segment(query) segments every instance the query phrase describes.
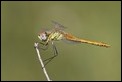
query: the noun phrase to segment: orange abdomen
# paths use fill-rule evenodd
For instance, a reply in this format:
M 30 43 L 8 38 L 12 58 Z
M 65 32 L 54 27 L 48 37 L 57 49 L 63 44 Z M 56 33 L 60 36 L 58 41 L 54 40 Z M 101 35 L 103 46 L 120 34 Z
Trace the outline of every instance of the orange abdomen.
M 91 41 L 83 39 L 78 38 L 70 34 L 66 33 L 64 34 L 63 34 L 66 39 L 71 41 L 76 42 L 86 43 L 94 45 L 108 48 L 109 47 L 111 46 L 107 44 L 102 42 Z

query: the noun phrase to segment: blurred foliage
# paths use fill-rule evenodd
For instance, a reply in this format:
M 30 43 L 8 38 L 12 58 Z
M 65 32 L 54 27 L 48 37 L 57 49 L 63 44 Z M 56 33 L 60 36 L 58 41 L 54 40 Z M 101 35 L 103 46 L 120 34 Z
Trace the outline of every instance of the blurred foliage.
M 101 81 L 110 80 L 121 80 L 121 23 L 121 2 L 117 1 L 98 1 L 100 2 L 94 1 L 90 2 L 90 1 L 52 1 L 25 1 L 2 1 L 1 4 L 1 52 L 1 80 L 5 81 L 16 80 L 22 81 L 25 80 L 35 81 L 46 80 L 46 79 L 40 65 L 36 52 L 34 48 L 34 42 L 40 41 L 37 37 L 38 33 L 43 29 L 52 29 L 53 25 L 50 20 L 54 20 L 62 24 L 68 28 L 64 30 L 73 34 L 78 37 L 92 40 L 101 41 L 109 44 L 112 46 L 109 48 L 104 48 L 91 45 L 87 44 L 78 44 L 74 45 L 70 44 L 60 41 L 54 43 L 57 47 L 59 52 L 59 56 L 58 56 L 50 63 L 46 67 L 48 73 L 51 79 L 55 81 L 56 80 L 60 81 L 61 80 L 73 80 L 90 81 L 103 80 Z M 42 52 L 42 56 L 45 58 L 53 55 L 51 45 L 48 50 Z

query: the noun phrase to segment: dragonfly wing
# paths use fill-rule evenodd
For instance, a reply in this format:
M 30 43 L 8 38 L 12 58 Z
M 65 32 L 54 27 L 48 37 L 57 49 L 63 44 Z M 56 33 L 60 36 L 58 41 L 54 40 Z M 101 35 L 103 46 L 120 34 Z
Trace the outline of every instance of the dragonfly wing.
M 54 23 L 54 28 L 56 29 L 60 29 L 61 30 L 67 28 L 61 24 L 60 24 L 57 22 L 52 20 L 53 25 Z

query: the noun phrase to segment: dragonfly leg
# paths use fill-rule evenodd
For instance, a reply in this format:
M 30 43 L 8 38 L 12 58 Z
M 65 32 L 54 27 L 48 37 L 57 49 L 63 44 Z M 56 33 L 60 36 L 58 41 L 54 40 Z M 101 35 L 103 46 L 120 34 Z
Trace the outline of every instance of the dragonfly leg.
M 39 43 L 44 46 L 42 47 L 39 46 L 39 48 L 43 50 L 47 50 L 48 48 L 48 44 L 45 45 L 44 43 L 40 42 Z
M 54 56 L 51 57 L 50 58 L 44 60 L 44 62 L 46 62 L 44 66 L 46 66 L 49 62 L 58 55 L 58 52 L 56 46 L 53 44 L 53 42 L 52 42 L 53 51 L 54 51 Z M 47 61 L 47 62 L 46 61 Z

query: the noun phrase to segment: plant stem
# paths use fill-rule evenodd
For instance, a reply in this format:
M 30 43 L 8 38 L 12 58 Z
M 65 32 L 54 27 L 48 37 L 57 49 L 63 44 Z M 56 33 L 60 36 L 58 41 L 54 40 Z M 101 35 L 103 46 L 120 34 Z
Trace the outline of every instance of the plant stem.
M 38 57 L 41 65 L 44 73 L 47 79 L 47 81 L 51 81 L 53 80 L 50 80 L 49 76 L 48 75 L 45 67 L 41 57 L 40 54 L 38 47 L 38 44 L 40 43 L 35 43 L 34 45 L 37 52 Z

